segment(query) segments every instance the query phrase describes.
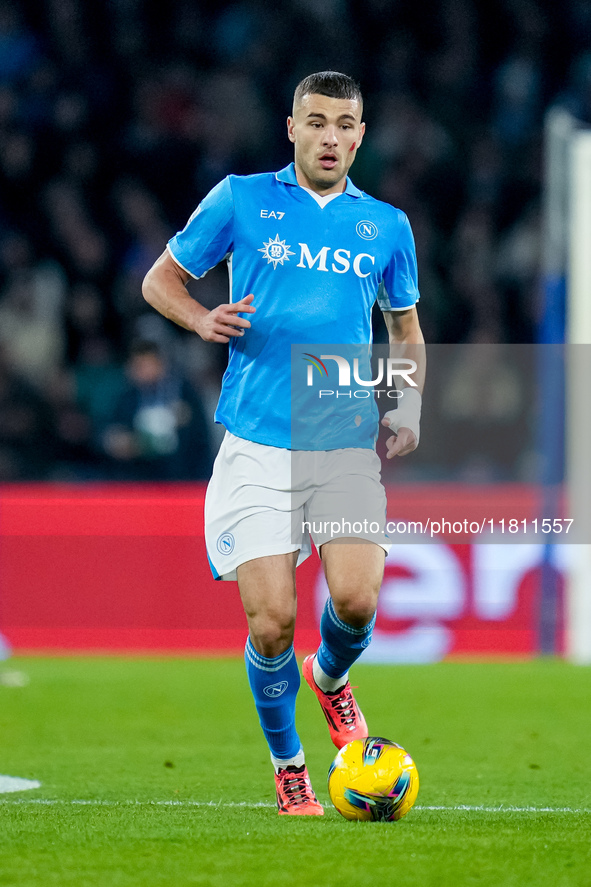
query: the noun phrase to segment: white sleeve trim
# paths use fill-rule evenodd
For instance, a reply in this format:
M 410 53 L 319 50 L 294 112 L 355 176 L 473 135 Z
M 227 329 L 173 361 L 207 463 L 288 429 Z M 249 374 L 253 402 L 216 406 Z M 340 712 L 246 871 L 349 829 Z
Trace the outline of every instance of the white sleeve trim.
M 408 306 L 402 307 L 384 307 L 380 306 L 382 312 L 398 312 L 407 311 L 416 306 L 418 302 L 418 299 L 417 301 Z
M 169 244 L 167 244 L 167 248 L 171 256 L 175 262 L 180 267 L 194 279 L 197 280 L 201 279 L 207 275 L 219 262 L 204 271 L 202 275 L 198 276 L 193 273 L 180 262 L 176 257 L 172 251 Z M 227 253 L 225 259 L 231 253 Z
M 184 270 L 188 274 L 194 279 L 200 279 L 194 274 L 179 261 L 172 251 L 171 246 L 170 248 L 170 243 L 167 243 L 166 247 L 170 255 L 176 264 Z

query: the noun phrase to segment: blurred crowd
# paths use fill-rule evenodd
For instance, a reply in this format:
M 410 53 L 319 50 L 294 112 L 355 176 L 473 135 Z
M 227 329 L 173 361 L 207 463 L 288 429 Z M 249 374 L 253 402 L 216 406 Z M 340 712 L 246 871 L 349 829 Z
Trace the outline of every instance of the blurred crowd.
M 211 419 L 225 362 L 225 347 L 210 345 L 162 320 L 141 298 L 141 280 L 174 231 L 179 230 L 204 194 L 227 173 L 245 174 L 280 168 L 293 158 L 284 128 L 295 84 L 309 72 L 331 68 L 349 73 L 362 83 L 368 130 L 351 175 L 358 186 L 406 211 L 416 236 L 420 277 L 422 326 L 429 342 L 533 342 L 536 338 L 541 231 L 542 125 L 546 107 L 560 101 L 581 118 L 591 121 L 591 0 L 503 0 L 487 5 L 471 0 L 427 0 L 417 5 L 398 0 L 298 0 L 272 5 L 262 1 L 174 0 L 159 5 L 145 0 L 0 0 L 0 481 L 104 479 L 195 479 L 208 477 L 218 437 Z M 228 298 L 227 275 L 220 267 L 194 286 L 200 301 L 211 307 Z M 376 316 L 375 340 L 384 341 L 383 321 Z

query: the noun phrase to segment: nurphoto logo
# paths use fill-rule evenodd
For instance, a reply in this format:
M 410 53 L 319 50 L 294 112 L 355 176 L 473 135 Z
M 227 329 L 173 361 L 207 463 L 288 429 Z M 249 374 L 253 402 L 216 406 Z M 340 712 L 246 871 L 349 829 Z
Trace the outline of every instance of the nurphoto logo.
M 357 384 L 370 388 L 374 385 L 379 385 L 385 378 L 386 384 L 389 388 L 393 387 L 395 377 L 402 379 L 412 388 L 418 388 L 417 384 L 411 377 L 417 368 L 417 363 L 409 358 L 395 357 L 379 358 L 377 368 L 377 375 L 375 379 L 359 379 L 359 357 L 353 359 L 353 379 Z M 305 354 L 303 359 L 308 363 L 308 372 L 306 384 L 311 388 L 314 383 L 314 368 L 321 374 L 328 376 L 325 360 L 334 360 L 339 369 L 339 386 L 349 388 L 351 384 L 351 365 L 347 359 L 339 354 L 321 354 L 319 358 L 314 354 Z

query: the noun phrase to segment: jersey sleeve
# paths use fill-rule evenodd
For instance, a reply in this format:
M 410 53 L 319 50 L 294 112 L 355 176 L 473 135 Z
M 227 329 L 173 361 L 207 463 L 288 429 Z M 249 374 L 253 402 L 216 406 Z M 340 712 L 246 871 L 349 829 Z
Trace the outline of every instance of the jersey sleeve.
M 403 214 L 392 256 L 384 272 L 377 296 L 378 303 L 382 311 L 395 311 L 411 308 L 419 299 L 417 264 L 414 239 L 408 218 Z
M 168 243 L 168 248 L 173 258 L 193 277 L 200 278 L 225 257 L 233 248 L 234 203 L 230 179 L 226 177 L 208 193 L 191 216 L 183 230 L 177 233 Z

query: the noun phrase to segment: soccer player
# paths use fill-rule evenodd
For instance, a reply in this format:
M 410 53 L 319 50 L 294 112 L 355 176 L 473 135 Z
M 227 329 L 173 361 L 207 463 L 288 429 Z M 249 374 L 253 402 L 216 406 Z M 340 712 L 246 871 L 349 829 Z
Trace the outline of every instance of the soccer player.
M 229 343 L 229 357 L 215 419 L 227 428 L 207 491 L 205 508 L 206 544 L 214 578 L 237 579 L 249 630 L 245 653 L 247 674 L 274 768 L 279 814 L 323 815 L 311 785 L 295 723 L 295 700 L 301 681 L 293 647 L 296 606 L 295 566 L 310 554 L 311 544 L 303 522 L 326 516 L 326 501 L 350 505 L 352 492 L 369 518 L 384 521 L 386 504 L 375 447 L 378 423 L 369 434 L 365 426 L 373 407 L 331 437 L 331 420 L 307 446 L 292 446 L 290 349 L 293 344 L 334 343 L 371 343 L 371 314 L 376 298 L 383 312 L 391 344 L 412 348 L 423 344 L 416 308 L 418 297 L 415 248 L 406 214 L 359 191 L 347 176 L 364 137 L 361 88 L 343 73 L 323 72 L 307 76 L 295 89 L 292 115 L 287 120 L 287 136 L 294 146 L 294 162 L 279 172 L 223 179 L 205 198 L 148 273 L 142 286 L 145 299 L 168 319 L 212 342 Z M 314 534 L 330 592 L 320 623 L 321 643 L 316 653 L 304 659 L 303 677 L 318 697 L 336 747 L 368 735 L 367 725 L 351 691 L 347 671 L 370 643 L 388 544 L 384 536 L 355 538 L 345 524 L 339 538 L 322 532 Z M 405 387 L 397 409 L 388 412 L 381 422 L 395 432 L 387 439 L 388 457 L 410 453 L 418 443 L 423 367 L 419 365 L 416 388 Z M 200 278 L 225 257 L 229 267 L 230 301 L 209 311 L 187 293 L 189 278 Z M 314 458 L 294 481 L 291 457 L 310 450 Z

